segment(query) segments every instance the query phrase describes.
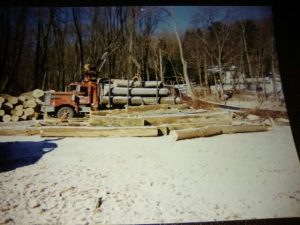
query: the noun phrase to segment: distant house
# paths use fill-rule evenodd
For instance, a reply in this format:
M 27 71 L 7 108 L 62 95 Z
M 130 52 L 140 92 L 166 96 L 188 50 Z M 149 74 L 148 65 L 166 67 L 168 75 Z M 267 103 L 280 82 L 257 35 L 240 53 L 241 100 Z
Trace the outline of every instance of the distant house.
M 265 78 L 246 78 L 246 76 L 243 72 L 238 78 L 236 75 L 236 67 L 233 67 L 229 68 L 222 68 L 223 80 L 222 79 L 223 89 L 225 90 L 234 89 L 238 89 L 242 90 L 244 89 L 252 91 L 262 90 L 266 89 L 266 93 L 269 94 L 273 93 L 273 88 L 274 90 L 273 84 L 272 75 L 264 77 Z M 216 85 L 220 85 L 219 84 L 215 84 L 214 80 L 219 81 L 221 80 L 220 73 L 221 69 L 217 66 L 208 69 L 208 74 L 210 78 L 212 85 L 212 86 Z M 275 75 L 276 82 L 277 92 L 282 94 L 282 88 L 281 79 L 279 74 Z

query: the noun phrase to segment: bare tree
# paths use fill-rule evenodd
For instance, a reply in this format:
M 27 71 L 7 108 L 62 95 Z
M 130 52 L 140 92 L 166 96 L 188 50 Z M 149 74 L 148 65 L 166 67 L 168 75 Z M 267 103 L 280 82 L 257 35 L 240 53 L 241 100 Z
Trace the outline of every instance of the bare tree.
M 8 87 L 12 81 L 17 84 L 16 78 L 19 68 L 22 54 L 23 54 L 25 35 L 27 27 L 26 26 L 27 8 L 13 8 L 15 9 L 7 8 L 1 8 L 0 12 L 1 34 L 0 32 L 1 49 L 3 49 L 0 54 L 0 64 L 1 62 L 0 71 L 0 79 L 1 77 L 0 86 L 0 92 L 8 88 Z M 14 23 L 12 27 L 10 23 Z M 11 17 L 14 19 L 11 22 Z M 11 12 L 13 9 L 14 13 Z
M 74 8 L 73 6 L 72 10 L 72 14 L 75 31 L 76 37 L 77 37 L 77 41 L 75 46 L 77 59 L 78 59 L 79 57 L 79 61 L 77 60 L 77 61 L 79 65 L 77 68 L 78 68 L 76 71 L 75 79 L 78 78 L 82 78 L 77 76 L 79 72 L 81 75 L 81 71 L 84 64 L 84 55 L 83 40 L 82 35 L 81 16 L 81 10 L 78 8 Z
M 172 8 L 170 7 L 171 8 L 167 11 L 170 16 L 172 20 L 174 31 L 176 36 L 179 49 L 181 62 L 182 63 L 184 79 L 187 86 L 188 93 L 190 94 L 191 98 L 194 103 L 196 102 L 196 96 L 190 82 L 187 71 L 187 63 L 184 57 L 183 52 L 182 46 L 178 31 L 177 26 L 175 14 Z

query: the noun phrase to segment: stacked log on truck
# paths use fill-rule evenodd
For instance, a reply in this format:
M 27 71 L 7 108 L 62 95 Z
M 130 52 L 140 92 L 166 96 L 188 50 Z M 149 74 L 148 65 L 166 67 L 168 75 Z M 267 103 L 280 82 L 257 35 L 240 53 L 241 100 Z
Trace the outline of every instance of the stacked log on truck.
M 41 99 L 44 95 L 44 91 L 39 89 L 35 89 L 34 91 L 22 93 L 20 96 L 12 96 L 8 94 L 0 94 L 0 121 L 3 122 L 15 122 L 23 120 L 31 120 L 29 119 L 37 118 L 39 114 L 42 101 Z
M 103 90 L 101 93 L 100 100 L 101 104 L 106 105 L 110 104 L 113 105 L 125 105 L 127 104 L 135 106 L 143 105 L 166 104 L 180 104 L 182 100 L 178 97 L 174 96 L 170 96 L 170 92 L 168 88 L 164 87 L 163 82 L 159 81 L 133 81 L 113 79 L 110 84 L 105 84 Z

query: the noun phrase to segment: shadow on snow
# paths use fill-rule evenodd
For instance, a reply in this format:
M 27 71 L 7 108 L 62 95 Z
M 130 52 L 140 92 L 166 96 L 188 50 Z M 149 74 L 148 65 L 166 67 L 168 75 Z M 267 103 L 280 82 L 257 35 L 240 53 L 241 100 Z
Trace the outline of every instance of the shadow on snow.
M 22 141 L 8 142 L 0 143 L 0 172 L 8 171 L 13 170 L 17 168 L 30 165 L 35 163 L 45 154 L 54 150 L 57 146 L 57 144 L 52 142 L 61 139 L 49 139 L 51 140 L 46 139 L 46 140 L 36 142 L 32 141 Z

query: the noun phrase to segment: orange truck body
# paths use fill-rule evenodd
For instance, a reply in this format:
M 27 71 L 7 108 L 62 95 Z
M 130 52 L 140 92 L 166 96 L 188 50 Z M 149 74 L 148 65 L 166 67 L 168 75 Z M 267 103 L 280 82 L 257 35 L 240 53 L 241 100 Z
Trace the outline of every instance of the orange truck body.
M 100 85 L 98 82 L 89 80 L 85 82 L 77 82 L 71 83 L 68 87 L 73 90 L 64 92 L 48 91 L 46 92 L 44 98 L 44 103 L 41 111 L 44 112 L 56 114 L 59 118 L 60 109 L 70 110 L 70 113 L 74 113 L 74 115 L 78 115 L 80 113 L 87 113 L 93 110 L 98 110 L 99 104 Z

